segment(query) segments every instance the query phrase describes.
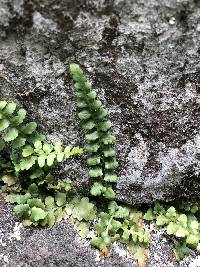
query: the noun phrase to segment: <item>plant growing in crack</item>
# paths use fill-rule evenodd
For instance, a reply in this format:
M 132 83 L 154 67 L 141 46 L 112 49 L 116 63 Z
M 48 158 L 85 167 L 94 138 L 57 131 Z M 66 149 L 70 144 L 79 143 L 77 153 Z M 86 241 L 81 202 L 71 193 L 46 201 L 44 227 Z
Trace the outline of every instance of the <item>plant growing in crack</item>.
M 115 183 L 117 180 L 117 176 L 114 170 L 118 167 L 118 163 L 115 157 L 116 155 L 116 151 L 113 147 L 113 144 L 116 139 L 115 137 L 109 133 L 112 125 L 111 121 L 107 119 L 107 111 L 103 107 L 101 101 L 96 98 L 96 93 L 91 89 L 91 84 L 87 82 L 84 74 L 81 68 L 76 64 L 71 64 L 70 69 L 72 77 L 75 83 L 74 86 L 76 90 L 77 101 L 76 104 L 79 111 L 78 116 L 81 122 L 81 126 L 85 133 L 85 139 L 87 143 L 85 149 L 88 153 L 87 163 L 89 167 L 89 175 L 94 181 L 90 191 L 93 196 L 102 196 L 108 199 L 115 199 L 115 193 L 112 188 L 112 183 Z
M 174 251 L 178 261 L 190 253 L 192 248 L 200 251 L 199 203 L 182 207 L 182 213 L 178 209 L 172 206 L 156 204 L 149 208 L 145 214 L 127 205 L 119 204 L 116 200 L 116 194 L 113 186 L 117 181 L 116 170 L 119 164 L 116 159 L 116 151 L 114 147 L 115 137 L 111 133 L 112 122 L 107 118 L 108 113 L 87 81 L 83 71 L 78 64 L 70 64 L 70 70 L 74 83 L 77 102 L 78 116 L 80 120 L 80 125 L 84 132 L 86 144 L 85 148 L 68 146 L 64 147 L 61 143 L 50 144 L 44 135 L 38 133 L 36 122 L 26 122 L 26 111 L 17 107 L 16 103 L 3 100 L 0 101 L 0 188 L 1 192 L 7 193 L 7 200 L 15 205 L 14 210 L 17 216 L 21 217 L 24 226 L 52 226 L 63 219 L 67 219 L 74 224 L 81 236 L 89 239 L 91 244 L 107 255 L 109 251 L 109 247 L 116 241 L 126 244 L 129 250 L 138 261 L 140 267 L 146 266 L 147 258 L 146 250 L 150 242 L 150 233 L 146 230 L 145 221 L 155 222 L 158 227 L 166 227 L 167 233 L 174 238 Z M 77 194 L 72 185 L 72 181 L 68 179 L 60 180 L 54 174 L 54 167 L 68 158 L 83 154 L 84 150 L 87 154 L 88 174 L 92 182 L 89 196 Z

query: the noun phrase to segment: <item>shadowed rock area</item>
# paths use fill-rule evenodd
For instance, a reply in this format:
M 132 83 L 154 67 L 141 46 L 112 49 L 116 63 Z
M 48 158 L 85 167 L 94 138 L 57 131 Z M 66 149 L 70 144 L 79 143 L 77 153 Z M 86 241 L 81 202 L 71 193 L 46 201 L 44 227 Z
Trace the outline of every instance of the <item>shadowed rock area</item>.
M 29 119 L 37 122 L 40 130 L 48 136 L 49 141 L 59 140 L 66 144 L 84 145 L 83 135 L 80 129 L 76 113 L 74 92 L 68 69 L 70 63 L 77 62 L 84 68 L 88 77 L 108 111 L 113 124 L 113 131 L 117 138 L 116 146 L 120 163 L 119 180 L 116 186 L 119 200 L 130 204 L 151 203 L 156 200 L 167 201 L 184 196 L 190 197 L 199 195 L 200 189 L 199 177 L 200 163 L 200 125 L 199 121 L 200 87 L 200 2 L 196 0 L 66 0 L 0 0 L 0 97 L 16 101 L 28 111 Z M 72 226 L 64 223 L 52 230 L 23 230 L 24 235 L 15 255 L 20 255 L 20 249 L 25 247 L 23 259 L 16 260 L 12 249 L 14 245 L 10 245 L 10 257 L 8 266 L 95 266 L 134 266 L 132 261 L 102 264 L 94 262 L 94 251 L 89 248 L 83 248 L 88 257 L 75 265 L 70 252 L 74 246 L 79 254 L 81 248 L 73 242 L 66 256 L 64 249 L 57 263 L 50 252 L 45 250 L 46 243 L 51 239 L 60 246 L 64 246 L 62 242 L 69 243 L 73 241 L 75 233 L 61 242 L 60 232 L 73 232 Z M 56 170 L 59 177 L 68 177 L 74 180 L 74 185 L 80 188 L 89 188 L 86 161 L 76 158 L 65 162 Z M 39 247 L 38 240 L 41 234 L 44 240 L 42 255 L 47 254 L 47 262 L 40 262 L 40 258 L 29 255 L 28 246 L 36 242 L 35 252 Z M 157 261 L 153 259 L 149 261 L 149 267 L 164 267 L 179 266 L 173 263 Z M 7 222 L 14 219 L 9 211 Z M 2 225 L 0 231 L 6 231 L 6 226 Z M 31 236 L 30 244 L 25 240 Z M 3 209 L 7 215 L 7 205 Z M 187 267 L 186 262 L 180 267 Z

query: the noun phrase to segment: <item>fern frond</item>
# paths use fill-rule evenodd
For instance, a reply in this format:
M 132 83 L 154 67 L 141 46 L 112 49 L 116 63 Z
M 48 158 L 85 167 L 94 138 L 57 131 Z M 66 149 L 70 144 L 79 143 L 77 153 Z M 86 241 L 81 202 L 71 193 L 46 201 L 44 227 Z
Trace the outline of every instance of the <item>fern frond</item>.
M 112 191 L 112 183 L 117 181 L 117 177 L 114 171 L 118 166 L 118 163 L 114 157 L 116 156 L 116 152 L 112 145 L 116 138 L 112 135 L 109 132 L 112 126 L 111 121 L 106 119 L 108 114 L 107 110 L 102 106 L 102 102 L 99 100 L 97 98 L 96 92 L 92 90 L 91 85 L 87 82 L 83 71 L 78 64 L 70 64 L 70 70 L 71 74 L 74 81 L 75 93 L 77 97 L 77 107 L 79 111 L 78 116 L 81 121 L 81 126 L 85 133 L 85 139 L 87 143 L 85 150 L 89 153 L 87 161 L 89 168 L 89 176 L 93 179 L 99 179 L 104 189 L 102 192 L 98 191 L 98 194 L 94 193 L 96 186 L 91 191 L 91 195 L 97 195 L 101 194 L 110 199 L 114 196 L 114 191 Z M 93 185 L 97 185 L 96 181 Z

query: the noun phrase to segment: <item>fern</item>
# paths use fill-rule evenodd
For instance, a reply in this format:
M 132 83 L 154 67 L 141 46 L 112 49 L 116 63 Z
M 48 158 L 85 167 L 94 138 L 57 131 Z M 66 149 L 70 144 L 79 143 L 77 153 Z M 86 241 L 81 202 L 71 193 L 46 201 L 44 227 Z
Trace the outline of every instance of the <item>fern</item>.
M 0 149 L 2 153 L 6 146 L 10 146 L 11 150 L 10 160 L 0 164 L 0 170 L 4 170 L 1 176 L 1 180 L 8 185 L 10 185 L 12 180 L 17 179 L 15 180 L 22 184 L 25 176 L 26 178 L 26 184 L 30 185 L 34 179 L 40 180 L 40 184 L 47 182 L 49 182 L 50 176 L 51 170 L 57 162 L 60 162 L 67 158 L 71 157 L 78 154 L 78 155 L 83 153 L 83 148 L 68 146 L 64 148 L 60 143 L 52 144 L 47 143 L 45 136 L 37 133 L 37 124 L 34 122 L 25 123 L 26 115 L 26 111 L 23 109 L 18 109 L 16 103 L 3 100 L 0 103 Z M 8 171 L 8 165 L 9 167 L 9 180 L 7 175 Z
M 66 180 L 57 182 L 52 175 L 55 164 L 61 162 L 65 159 L 75 155 L 84 153 L 82 148 L 69 146 L 63 147 L 61 143 L 51 144 L 48 143 L 44 135 L 38 134 L 37 129 L 37 124 L 34 122 L 26 123 L 26 111 L 23 109 L 18 109 L 16 104 L 12 102 L 0 101 L 0 148 L 1 152 L 0 171 L 0 178 L 1 190 L 11 193 L 6 197 L 9 202 L 15 204 L 14 211 L 16 215 L 22 218 L 22 222 L 24 226 L 52 226 L 64 218 L 67 218 L 74 223 L 81 236 L 88 237 L 90 227 L 94 227 L 91 243 L 105 253 L 113 242 L 117 240 L 121 240 L 126 243 L 135 256 L 144 250 L 149 241 L 149 234 L 138 224 L 139 219 L 138 215 L 134 220 L 135 213 L 126 207 L 118 206 L 116 202 L 106 202 L 108 205 L 108 210 L 103 211 L 90 201 L 88 197 L 74 196 L 72 189 L 72 184 L 70 180 Z M 78 99 L 77 104 L 82 127 L 85 132 L 85 137 L 87 144 L 85 149 L 88 153 L 87 163 L 89 168 L 89 175 L 93 180 L 93 184 L 90 191 L 92 196 L 99 196 L 111 200 L 115 198 L 115 193 L 111 185 L 118 180 L 115 171 L 119 164 L 115 158 L 116 152 L 113 146 L 115 139 L 109 132 L 111 128 L 111 122 L 106 119 L 107 115 L 107 111 L 102 107 L 102 102 L 96 99 L 96 93 L 92 91 L 90 86 L 86 81 L 83 73 L 77 65 L 71 65 L 71 71 L 75 70 L 73 77 L 76 81 L 75 86 Z M 11 151 L 10 157 L 3 158 L 3 154 L 7 151 Z M 140 253 L 142 259 L 142 263 L 146 262 L 146 257 L 142 257 Z M 136 250 L 135 246 L 137 242 L 140 244 Z
M 149 208 L 147 212 L 144 215 L 144 219 L 150 221 L 154 220 L 157 226 L 162 227 L 166 227 L 167 234 L 173 236 L 175 240 L 174 252 L 176 257 L 177 261 L 180 261 L 185 255 L 189 255 L 193 249 L 200 250 L 200 235 L 198 215 L 199 205 L 185 205 L 186 214 L 179 211 L 181 206 L 178 203 L 178 209 L 172 206 L 170 207 L 166 205 L 161 205 L 157 202 L 153 207 Z
M 94 181 L 90 191 L 91 195 L 97 197 L 102 196 L 106 199 L 111 200 L 115 198 L 115 193 L 112 186 L 117 180 L 116 170 L 119 164 L 116 159 L 116 150 L 112 147 L 116 139 L 110 132 L 112 125 L 111 121 L 107 119 L 107 112 L 103 107 L 101 102 L 96 97 L 96 93 L 92 91 L 91 86 L 87 81 L 81 68 L 76 64 L 70 64 L 70 71 L 74 82 L 75 92 L 77 99 L 78 116 L 81 122 L 81 126 L 85 133 L 86 146 L 85 149 L 88 153 L 87 162 L 89 170 L 89 177 Z M 98 248 L 106 255 L 109 247 L 115 241 L 119 240 L 124 242 L 127 244 L 128 248 L 138 261 L 140 267 L 145 266 L 147 258 L 145 248 L 148 246 L 150 239 L 148 232 L 144 230 L 143 226 L 138 224 L 141 214 L 139 214 L 126 207 L 118 206 L 116 202 L 112 201 L 106 204 L 108 211 L 103 212 L 99 210 L 98 217 L 98 223 L 94 225 L 95 233 L 95 237 L 91 239 L 91 244 Z M 84 224 L 83 231 L 87 233 Z
M 156 225 L 166 228 L 167 233 L 175 239 L 174 252 L 178 261 L 190 253 L 192 248 L 200 251 L 199 203 L 183 205 L 178 204 L 179 210 L 183 209 L 186 214 L 178 212 L 178 208 L 161 205 L 157 203 L 144 214 L 127 206 L 122 206 L 113 201 L 115 194 L 112 186 L 117 180 L 116 170 L 118 166 L 116 158 L 116 151 L 113 146 L 116 139 L 110 132 L 112 125 L 111 121 L 106 118 L 108 114 L 87 81 L 81 68 L 76 64 L 71 64 L 70 69 L 74 82 L 75 92 L 77 99 L 78 116 L 81 122 L 81 126 L 85 133 L 86 146 L 84 150 L 88 153 L 87 162 L 89 170 L 88 174 L 92 181 L 91 195 L 95 197 L 91 203 L 89 198 L 78 195 L 74 196 L 70 179 L 59 181 L 53 177 L 53 169 L 55 165 L 70 157 L 84 153 L 82 148 L 69 146 L 65 147 L 60 143 L 52 144 L 48 143 L 44 135 L 37 133 L 37 124 L 33 122 L 26 123 L 26 111 L 18 108 L 15 102 L 0 101 L 0 191 L 10 193 L 7 197 L 8 202 L 15 204 L 14 210 L 17 216 L 21 217 L 24 226 L 51 226 L 65 218 L 74 223 L 81 236 L 89 238 L 92 244 L 107 255 L 109 248 L 114 241 L 120 241 L 126 244 L 129 250 L 137 260 L 140 267 L 146 266 L 147 258 L 146 250 L 150 241 L 150 233 L 145 230 L 143 219 L 150 221 L 155 221 Z M 108 200 L 103 207 L 93 201 L 103 197 Z M 90 231 L 92 227 L 92 238 Z
M 76 90 L 77 101 L 76 105 L 79 110 L 78 116 L 81 122 L 81 126 L 85 133 L 85 139 L 87 143 L 86 148 L 85 148 L 88 153 L 88 157 L 87 162 L 89 169 L 89 176 L 95 181 L 90 191 L 92 195 L 97 196 L 103 195 L 106 198 L 111 199 L 115 198 L 115 193 L 112 188 L 112 183 L 117 182 L 117 176 L 115 173 L 116 168 L 118 167 L 118 163 L 116 159 L 115 160 L 116 152 L 114 148 L 113 149 L 113 144 L 116 138 L 110 134 L 110 130 L 112 125 L 110 121 L 107 118 L 107 111 L 103 107 L 101 101 L 97 100 L 95 92 L 91 90 L 91 85 L 87 82 L 83 72 L 79 65 L 75 64 L 71 64 L 70 67 L 71 74 L 75 83 L 74 86 Z

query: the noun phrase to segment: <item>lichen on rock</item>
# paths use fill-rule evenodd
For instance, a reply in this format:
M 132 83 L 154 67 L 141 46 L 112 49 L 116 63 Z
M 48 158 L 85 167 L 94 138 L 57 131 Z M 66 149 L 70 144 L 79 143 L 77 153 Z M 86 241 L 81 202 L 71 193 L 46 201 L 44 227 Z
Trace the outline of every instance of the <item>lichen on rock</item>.
M 177 198 L 199 196 L 200 189 L 199 176 L 199 157 L 200 153 L 199 134 L 200 127 L 199 118 L 199 105 L 200 101 L 199 92 L 199 69 L 200 37 L 199 33 L 200 5 L 198 1 L 184 0 L 180 1 L 172 0 L 159 2 L 155 0 L 121 0 L 69 1 L 61 0 L 57 1 L 37 0 L 26 1 L 22 0 L 1 0 L 0 5 L 0 97 L 14 100 L 28 110 L 29 118 L 37 122 L 41 131 L 48 135 L 49 140 L 60 140 L 67 144 L 77 145 L 84 144 L 82 135 L 76 116 L 75 99 L 67 66 L 72 62 L 77 62 L 84 67 L 100 98 L 109 111 L 109 116 L 112 121 L 114 134 L 118 137 L 116 147 L 119 153 L 120 168 L 119 173 L 120 178 L 116 187 L 119 200 L 130 204 L 151 203 L 156 200 L 168 201 Z M 60 176 L 72 178 L 78 187 L 87 188 L 88 183 L 87 170 L 84 158 L 81 162 L 73 158 L 70 163 L 64 164 L 57 170 Z

